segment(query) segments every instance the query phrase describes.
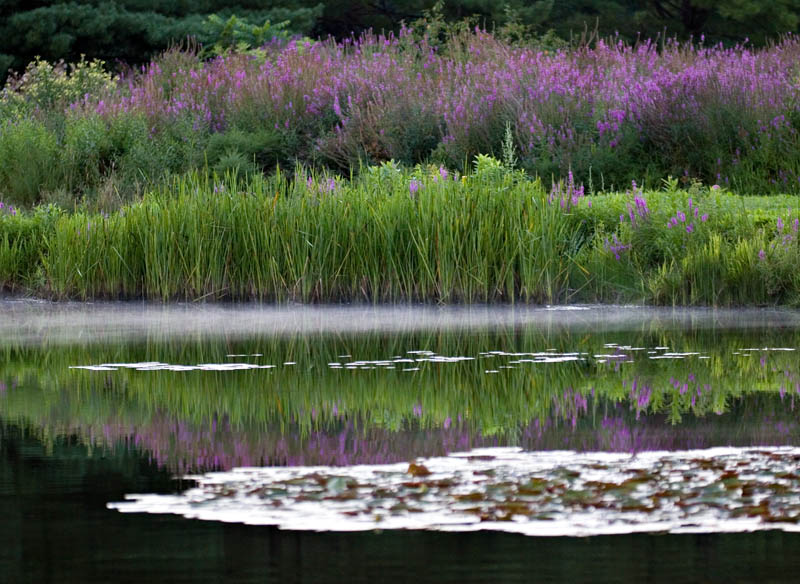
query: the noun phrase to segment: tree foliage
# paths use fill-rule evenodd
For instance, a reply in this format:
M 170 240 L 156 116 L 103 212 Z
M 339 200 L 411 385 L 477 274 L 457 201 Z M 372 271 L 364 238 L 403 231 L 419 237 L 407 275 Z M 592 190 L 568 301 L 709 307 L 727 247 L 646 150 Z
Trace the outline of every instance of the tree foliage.
M 76 61 L 83 55 L 112 63 L 119 62 L 134 63 L 143 61 L 173 45 L 192 38 L 200 42 L 216 43 L 216 23 L 209 19 L 210 14 L 226 20 L 234 14 L 240 22 L 239 33 L 247 27 L 265 27 L 266 23 L 287 23 L 278 30 L 293 34 L 308 34 L 321 16 L 323 6 L 312 1 L 295 3 L 288 0 L 240 0 L 234 3 L 217 0 L 176 0 L 168 3 L 155 0 L 72 0 L 0 0 L 0 76 L 4 77 L 9 67 L 20 70 L 37 56 L 50 61 L 61 60 Z

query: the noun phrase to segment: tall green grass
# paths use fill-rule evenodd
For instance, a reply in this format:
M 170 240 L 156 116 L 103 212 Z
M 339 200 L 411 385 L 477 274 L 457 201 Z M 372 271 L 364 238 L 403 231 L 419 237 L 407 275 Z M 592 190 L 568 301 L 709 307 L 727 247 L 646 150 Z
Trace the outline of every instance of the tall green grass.
M 407 178 L 399 174 L 384 180 L 362 179 L 347 183 L 323 176 L 291 181 L 285 174 L 243 181 L 232 175 L 224 179 L 192 173 L 148 194 L 142 201 L 108 217 L 78 213 L 61 218 L 46 241 L 42 267 L 50 290 L 58 297 L 131 297 L 203 299 L 244 298 L 285 301 L 362 300 L 387 301 L 412 300 L 467 301 L 518 300 L 550 303 L 566 297 L 572 250 L 578 246 L 568 216 L 548 203 L 539 182 L 523 183 L 510 174 L 491 180 L 475 175 L 462 182 L 419 178 L 420 189 L 412 195 Z
M 548 194 L 541 184 L 499 164 L 482 166 L 469 175 L 455 178 L 442 169 L 426 166 L 404 171 L 390 165 L 366 170 L 350 180 L 324 175 L 309 175 L 299 167 L 293 175 L 279 171 L 271 177 L 193 172 L 160 184 L 138 202 L 109 215 L 84 212 L 63 213 L 49 207 L 15 216 L 0 215 L 0 283 L 4 288 L 61 298 L 145 298 L 165 300 L 361 301 L 508 302 L 553 303 L 588 301 L 710 305 L 800 304 L 799 197 L 746 198 L 695 185 L 683 191 L 670 182 L 661 191 L 643 192 L 639 190 L 587 197 L 572 191 L 564 205 L 563 184 Z

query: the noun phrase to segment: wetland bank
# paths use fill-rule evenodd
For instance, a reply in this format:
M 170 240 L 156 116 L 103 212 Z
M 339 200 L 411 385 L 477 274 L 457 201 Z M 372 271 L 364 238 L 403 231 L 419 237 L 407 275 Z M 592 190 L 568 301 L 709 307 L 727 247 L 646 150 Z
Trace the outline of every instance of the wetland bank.
M 112 73 L 103 62 L 82 60 L 69 66 L 36 59 L 0 93 L 0 290 L 17 298 L 0 301 L 0 572 L 9 582 L 504 581 L 793 581 L 798 571 L 800 344 L 800 128 L 799 41 L 790 35 L 767 47 L 598 39 L 555 47 L 462 26 L 434 30 L 428 21 L 390 34 L 324 41 L 279 37 L 261 47 L 168 51 L 140 67 Z

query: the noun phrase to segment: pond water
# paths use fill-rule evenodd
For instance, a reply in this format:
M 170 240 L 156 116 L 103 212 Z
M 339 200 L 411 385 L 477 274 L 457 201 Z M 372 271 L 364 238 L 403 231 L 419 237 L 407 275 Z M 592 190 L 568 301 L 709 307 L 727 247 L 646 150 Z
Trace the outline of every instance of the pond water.
M 634 307 L 265 307 L 59 303 L 0 301 L 0 582 L 191 582 L 544 581 L 672 582 L 796 581 L 800 572 L 800 357 L 800 312 L 784 310 L 647 309 Z

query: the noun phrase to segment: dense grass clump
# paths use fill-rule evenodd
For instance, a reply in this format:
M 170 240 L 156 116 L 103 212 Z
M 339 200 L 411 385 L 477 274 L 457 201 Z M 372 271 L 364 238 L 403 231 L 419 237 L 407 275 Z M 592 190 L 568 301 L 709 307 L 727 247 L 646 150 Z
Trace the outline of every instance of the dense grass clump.
M 108 217 L 83 213 L 62 216 L 48 239 L 41 264 L 51 292 L 60 297 L 128 297 L 291 300 L 308 301 L 356 299 L 382 301 L 406 300 L 485 301 L 498 299 L 546 302 L 565 297 L 571 256 L 579 246 L 580 233 L 570 233 L 570 225 L 558 207 L 549 204 L 538 182 L 521 182 L 510 174 L 472 175 L 463 182 L 441 177 L 438 170 L 420 170 L 416 179 L 388 167 L 350 183 L 324 176 L 278 176 L 242 181 L 231 175 L 224 179 L 194 173 L 147 194 L 144 200 Z
M 419 166 L 408 172 L 389 164 L 368 168 L 351 180 L 297 169 L 292 177 L 280 172 L 266 179 L 261 173 L 242 180 L 234 174 L 191 173 L 149 191 L 142 200 L 112 213 L 66 213 L 44 206 L 35 212 L 0 215 L 0 253 L 3 287 L 63 298 L 240 299 L 315 301 L 559 302 L 596 301 L 718 305 L 800 303 L 800 243 L 798 231 L 800 199 L 794 195 L 765 198 L 735 196 L 716 186 L 677 189 L 677 181 L 667 182 L 661 190 L 645 192 L 634 184 L 625 192 L 589 197 L 571 177 L 549 189 L 489 157 L 479 157 L 475 171 L 463 176 L 435 166 Z
M 515 150 L 519 167 L 532 176 L 565 178 L 570 171 L 593 190 L 621 189 L 634 180 L 656 189 L 667 176 L 678 176 L 686 187 L 695 179 L 751 194 L 800 192 L 800 42 L 792 36 L 766 49 L 709 47 L 673 42 L 602 42 L 558 50 L 511 45 L 484 31 L 458 32 L 442 43 L 409 28 L 396 35 L 367 35 L 341 42 L 277 41 L 259 51 L 229 52 L 208 61 L 191 52 L 170 51 L 144 67 L 112 78 L 98 62 L 80 62 L 68 68 L 35 61 L 23 76 L 11 80 L 0 98 L 0 188 L 3 199 L 18 204 L 86 202 L 107 210 L 136 199 L 165 176 L 203 168 L 271 173 L 277 163 L 291 168 L 297 161 L 309 167 L 347 173 L 362 166 L 395 160 L 408 166 L 430 162 L 465 172 L 477 153 L 500 156 L 506 134 Z

